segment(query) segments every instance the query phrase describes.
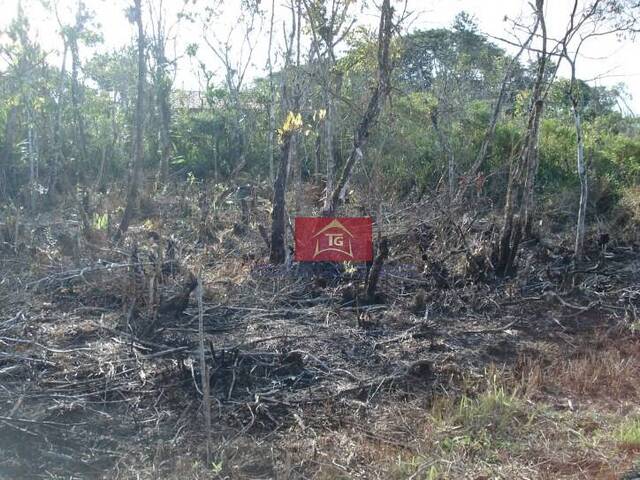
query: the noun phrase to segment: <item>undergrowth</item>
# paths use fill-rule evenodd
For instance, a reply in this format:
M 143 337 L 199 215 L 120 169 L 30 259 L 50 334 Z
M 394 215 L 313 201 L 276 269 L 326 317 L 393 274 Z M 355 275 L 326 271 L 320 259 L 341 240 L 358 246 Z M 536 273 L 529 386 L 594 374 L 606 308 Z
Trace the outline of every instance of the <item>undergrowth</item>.
M 551 479 L 564 478 L 615 479 L 632 469 L 640 451 L 640 411 L 634 401 L 640 379 L 636 367 L 640 356 L 632 341 L 610 342 L 602 350 L 590 352 L 548 365 L 540 359 L 522 359 L 526 368 L 520 371 L 499 369 L 494 366 L 485 371 L 481 382 L 468 378 L 463 381 L 462 395 L 437 395 L 424 415 L 421 431 L 431 435 L 417 435 L 419 455 L 399 456 L 390 469 L 393 479 L 512 478 L 536 478 Z

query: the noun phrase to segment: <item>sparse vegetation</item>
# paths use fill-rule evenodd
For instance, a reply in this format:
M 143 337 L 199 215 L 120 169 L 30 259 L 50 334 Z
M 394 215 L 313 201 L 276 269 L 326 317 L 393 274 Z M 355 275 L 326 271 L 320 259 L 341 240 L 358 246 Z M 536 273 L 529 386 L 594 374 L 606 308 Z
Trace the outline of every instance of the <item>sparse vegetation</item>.
M 590 46 L 616 38 L 631 52 L 639 29 L 640 5 L 636 0 L 525 1 L 517 18 L 502 11 L 509 2 L 483 2 L 497 11 L 510 35 L 489 31 L 469 13 L 451 11 L 451 25 L 437 25 L 412 13 L 430 2 L 323 0 L 181 2 L 132 0 L 125 6 L 93 0 L 11 0 L 0 21 L 0 479 L 356 479 L 405 480 L 640 479 L 640 124 L 624 86 L 586 77 L 582 64 L 595 56 Z M 326 224 L 303 238 L 298 216 Z M 306 262 L 330 251 L 345 262 Z M 111 31 L 129 40 L 118 48 Z

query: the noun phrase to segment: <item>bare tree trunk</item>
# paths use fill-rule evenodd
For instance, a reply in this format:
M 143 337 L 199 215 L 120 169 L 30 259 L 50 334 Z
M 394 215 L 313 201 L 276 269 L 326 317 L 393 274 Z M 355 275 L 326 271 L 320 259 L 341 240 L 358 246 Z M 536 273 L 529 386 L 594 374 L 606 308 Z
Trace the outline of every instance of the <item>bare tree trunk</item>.
M 378 254 L 375 259 L 366 281 L 366 294 L 368 301 L 374 301 L 377 286 L 384 262 L 389 254 L 389 247 L 387 238 L 383 238 L 380 242 L 378 250 Z
M 68 44 L 64 35 L 62 37 L 64 44 L 63 58 L 60 71 L 57 95 L 58 96 L 54 120 L 53 132 L 55 152 L 51 164 L 51 168 L 48 195 L 51 202 L 54 199 L 58 181 L 58 170 L 64 162 L 63 145 L 62 117 L 64 90 L 64 84 L 66 72 L 66 64 Z
M 530 43 L 537 30 L 537 24 L 531 34 L 521 47 L 517 54 L 511 60 L 505 71 L 498 97 L 495 104 L 489 126 L 486 132 L 477 156 L 472 166 L 466 175 L 462 176 L 461 184 L 454 198 L 454 203 L 459 202 L 465 195 L 471 181 L 477 177 L 477 175 L 485 161 L 488 153 L 489 148 L 493 140 L 499 117 L 502 109 L 502 105 L 506 97 L 508 83 L 512 76 L 515 66 L 519 64 L 518 59 Z
M 101 192 L 106 191 L 105 180 L 105 170 L 107 159 L 114 152 L 119 136 L 118 124 L 116 115 L 117 113 L 117 93 L 114 92 L 111 108 L 111 120 L 110 127 L 111 141 L 109 145 L 105 145 L 98 175 L 96 179 L 94 190 Z
M 242 115 L 239 91 L 231 91 L 231 98 L 234 112 L 235 124 L 235 128 L 236 130 L 235 135 L 236 153 L 238 161 L 232 170 L 230 177 L 231 181 L 243 169 L 246 164 L 246 137 L 244 129 L 244 123 L 242 120 Z
M 580 95 L 577 84 L 576 71 L 576 61 L 582 42 L 581 41 L 572 57 L 568 54 L 566 41 L 563 46 L 563 57 L 569 63 L 571 70 L 571 76 L 569 94 L 576 133 L 577 153 L 577 170 L 580 182 L 580 196 L 576 226 L 576 233 L 574 251 L 574 256 L 576 261 L 581 261 L 584 253 L 584 243 L 585 229 L 586 211 L 588 199 L 588 181 L 587 170 L 584 157 L 584 139 L 582 125 L 580 99 Z
M 157 98 L 158 108 L 160 119 L 160 133 L 159 131 L 161 153 L 158 174 L 158 187 L 164 186 L 167 180 L 169 168 L 169 163 L 172 153 L 172 144 L 170 135 L 171 111 L 169 99 L 170 95 L 170 87 L 167 79 L 163 72 L 160 72 L 161 77 L 158 81 Z
M 270 262 L 276 264 L 281 264 L 285 262 L 287 256 L 286 247 L 286 199 L 287 179 L 290 171 L 293 141 L 293 137 L 302 125 L 295 120 L 299 115 L 299 105 L 300 95 L 298 71 L 295 72 L 295 93 L 291 103 L 291 97 L 288 93 L 289 70 L 296 33 L 300 29 L 299 4 L 297 13 L 294 7 L 294 0 L 291 0 L 292 24 L 292 29 L 287 42 L 285 53 L 285 64 L 282 70 L 282 90 L 281 99 L 283 111 L 290 110 L 281 135 L 280 161 L 274 184 L 271 219 Z M 298 57 L 299 55 L 299 41 L 298 43 Z M 292 102 L 292 109 L 288 108 Z
M 393 10 L 390 4 L 390 0 L 383 0 L 378 36 L 378 80 L 366 110 L 356 130 L 351 151 L 344 165 L 338 181 L 332 191 L 327 191 L 327 201 L 323 210 L 323 215 L 328 216 L 334 215 L 345 195 L 346 187 L 355 164 L 363 156 L 362 149 L 366 145 L 371 128 L 377 119 L 384 103 L 390 91 L 390 75 L 389 48 L 393 30 L 392 18 Z
M 37 157 L 35 144 L 36 142 L 36 135 L 33 126 L 33 119 L 30 107 L 27 110 L 27 120 L 28 124 L 27 141 L 27 152 L 29 164 L 29 205 L 31 212 L 35 212 L 35 199 L 37 176 Z
M 523 225 L 522 223 L 524 237 L 529 238 L 532 233 L 532 226 L 535 207 L 535 181 L 537 174 L 539 163 L 539 153 L 538 149 L 539 137 L 539 127 L 543 111 L 544 100 L 540 99 L 535 103 L 534 110 L 534 119 L 533 130 L 530 135 L 530 140 L 531 144 L 528 153 L 527 167 L 524 185 L 522 211 Z
M 274 136 L 275 126 L 275 107 L 272 101 L 269 106 L 269 113 L 268 111 L 269 119 L 268 146 L 269 170 L 269 177 L 271 182 L 273 182 L 275 174 L 274 167 L 275 169 L 274 160 L 274 142 L 275 134 Z
M 302 170 L 304 157 L 301 153 L 300 143 L 304 141 L 298 134 L 294 134 L 291 140 L 291 155 L 293 166 L 293 176 L 292 180 L 293 188 L 294 212 L 296 215 L 300 213 L 302 209 L 303 198 L 302 179 Z
M 232 140 L 235 147 L 235 154 L 237 161 L 229 178 L 233 179 L 246 165 L 247 135 L 245 131 L 244 113 L 242 109 L 241 96 L 242 88 L 246 73 L 252 61 L 255 44 L 252 40 L 252 32 L 257 32 L 256 18 L 260 16 L 259 2 L 240 2 L 241 19 L 246 21 L 242 24 L 246 27 L 243 33 L 244 37 L 240 54 L 241 59 L 238 63 L 232 62 L 229 55 L 231 50 L 230 41 L 212 43 L 206 34 L 202 38 L 225 68 L 225 81 L 229 94 L 230 104 L 233 117 L 235 130 Z M 246 58 L 242 58 L 244 52 L 246 52 Z M 207 30 L 208 24 L 204 29 Z
M 127 196 L 127 201 L 123 216 L 116 235 L 116 240 L 118 240 L 127 232 L 130 222 L 138 209 L 139 197 L 139 191 L 141 187 L 143 155 L 143 133 L 144 111 L 144 86 L 146 71 L 144 44 L 144 32 L 142 22 L 141 0 L 134 0 L 134 11 L 138 34 L 137 44 L 138 50 L 138 74 L 137 85 L 136 114 L 134 146 L 134 155 Z
M 10 190 L 8 170 L 11 163 L 11 159 L 15 142 L 15 137 L 17 121 L 17 107 L 10 107 L 7 117 L 5 128 L 4 143 L 0 157 L 0 199 L 4 200 L 8 199 Z
M 577 169 L 580 181 L 580 198 L 576 230 L 575 249 L 574 251 L 576 260 L 581 260 L 583 255 L 585 228 L 586 209 L 588 198 L 588 179 L 586 166 L 584 156 L 584 141 L 581 120 L 581 116 L 578 107 L 577 101 L 573 101 L 573 112 L 577 137 Z
M 300 146 L 304 144 L 304 140 L 297 131 L 292 138 L 292 143 L 290 147 L 292 155 L 294 155 L 294 162 L 295 166 L 293 179 L 294 195 L 294 210 L 296 214 L 301 211 L 303 194 L 302 187 L 302 172 L 304 161 Z M 294 102 L 297 111 L 302 102 L 302 93 L 300 73 L 301 35 L 302 17 L 301 0 L 296 0 L 297 29 L 296 34 L 296 62 L 294 78 Z
M 78 34 L 81 27 L 80 10 L 78 10 L 77 16 L 76 25 L 71 35 L 69 43 L 71 55 L 72 78 L 71 87 L 71 95 L 73 111 L 73 116 L 75 128 L 75 136 L 79 149 L 77 153 L 79 157 L 76 170 L 78 176 L 75 180 L 82 180 L 84 170 L 87 166 L 86 162 L 88 158 L 84 121 L 80 106 L 81 101 L 80 96 L 80 87 L 78 77 L 80 62 L 78 47 Z
M 584 244 L 586 213 L 589 192 L 588 187 L 588 174 L 584 156 L 584 139 L 581 114 L 581 98 L 576 75 L 576 64 L 581 49 L 589 39 L 615 34 L 619 35 L 624 32 L 637 31 L 637 19 L 632 17 L 628 22 L 617 22 L 621 15 L 626 14 L 626 6 L 620 9 L 600 8 L 605 2 L 598 0 L 591 3 L 577 16 L 579 0 L 574 0 L 573 9 L 571 14 L 568 28 L 561 42 L 562 48 L 561 59 L 565 59 L 569 63 L 571 70 L 571 76 L 569 93 L 576 132 L 577 152 L 577 170 L 580 182 L 580 198 L 576 226 L 576 234 L 574 250 L 575 261 L 581 261 L 584 254 Z M 574 40 L 578 43 L 569 54 L 569 44 Z M 586 30 L 585 34 L 578 32 L 582 29 Z M 611 20 L 614 20 L 614 25 L 611 29 Z M 591 30 L 587 31 L 587 25 Z
M 546 46 L 547 40 L 543 8 L 544 0 L 536 0 L 537 25 L 541 25 L 542 33 L 542 50 L 539 56 L 537 72 L 532 92 L 532 103 L 521 151 L 518 159 L 511 162 L 506 195 L 502 227 L 498 245 L 498 257 L 496 268 L 497 274 L 506 275 L 512 271 L 519 245 L 524 233 L 530 228 L 533 203 L 535 180 L 538 160 L 537 149 L 540 119 L 542 115 L 544 102 L 542 92 L 547 56 Z M 516 207 L 520 213 L 518 217 L 514 219 Z
M 104 175 L 107 157 L 107 147 L 106 143 L 103 147 L 100 165 L 94 188 L 95 191 L 102 192 L 104 184 Z M 114 113 L 112 113 L 112 125 L 113 123 L 113 119 Z M 113 110 L 115 113 L 115 106 L 113 106 Z M 112 138 L 115 137 L 112 133 Z
M 220 153 L 219 155 L 220 149 L 220 139 L 219 135 L 216 135 L 214 152 L 213 159 L 214 181 L 217 183 L 219 179 L 219 161 Z
M 326 195 L 324 207 L 325 209 L 329 208 L 330 198 L 330 193 L 334 190 L 336 171 L 339 165 L 339 151 L 336 138 L 336 122 L 337 112 L 335 102 L 335 97 L 340 95 L 342 88 L 342 73 L 333 73 L 333 68 L 335 61 L 333 51 L 330 54 L 330 59 L 326 65 L 325 70 L 324 96 L 326 107 L 324 122 L 324 138 L 326 154 L 326 181 L 325 185 Z
M 329 86 L 328 87 L 329 81 L 328 76 L 325 79 L 325 92 L 326 114 L 324 121 L 324 134 L 326 158 L 326 184 L 325 182 L 326 195 L 324 209 L 330 209 L 330 195 L 333 190 L 335 173 L 334 172 L 335 163 L 334 150 L 334 132 L 333 134 L 334 124 L 335 110 L 332 97 Z M 324 75 L 329 75 L 328 71 Z
M 166 47 L 169 40 L 169 32 L 164 15 L 163 0 L 159 0 L 158 9 L 154 11 L 154 2 L 149 2 L 149 14 L 151 31 L 149 37 L 152 48 L 150 49 L 154 62 L 152 74 L 155 94 L 155 101 L 159 122 L 158 130 L 159 152 L 159 160 L 155 186 L 155 191 L 164 188 L 168 177 L 170 160 L 173 152 L 173 145 L 171 139 L 171 122 L 172 116 L 171 95 L 173 83 L 170 73 L 172 62 L 167 58 Z
M 518 248 L 523 235 L 527 228 L 527 221 L 528 213 L 532 207 L 527 198 L 532 199 L 537 159 L 537 152 L 532 152 L 533 149 L 537 149 L 537 141 L 539 120 L 542 113 L 542 100 L 538 100 L 532 108 L 522 149 L 518 159 L 512 161 L 507 189 L 504 211 L 503 224 L 501 231 L 499 245 L 499 257 L 496 267 L 497 272 L 502 275 L 506 275 L 512 271 Z M 519 209 L 519 215 L 515 216 L 515 209 Z
M 440 147 L 446 156 L 447 160 L 448 172 L 447 174 L 448 178 L 448 200 L 450 204 L 453 200 L 455 191 L 455 157 L 454 152 L 441 129 L 440 128 L 438 120 L 438 112 L 436 108 L 430 115 L 432 125 L 437 136 Z
M 275 90 L 273 80 L 272 49 L 274 24 L 275 4 L 275 0 L 272 0 L 271 11 L 269 37 L 268 50 L 267 65 L 269 73 L 269 94 L 268 117 L 269 124 L 268 139 L 269 171 L 269 177 L 271 182 L 273 182 L 275 177 L 274 164 L 274 143 L 275 121 Z
M 321 155 L 322 150 L 321 146 L 322 142 L 322 135 L 319 131 L 315 140 L 314 151 L 314 184 L 318 184 L 320 175 Z
M 270 247 L 270 262 L 276 264 L 284 263 L 286 256 L 285 244 L 286 226 L 286 210 L 285 199 L 287 179 L 290 157 L 292 134 L 289 132 L 283 135 L 280 157 L 280 162 L 274 186 L 273 207 L 271 218 L 272 224 Z

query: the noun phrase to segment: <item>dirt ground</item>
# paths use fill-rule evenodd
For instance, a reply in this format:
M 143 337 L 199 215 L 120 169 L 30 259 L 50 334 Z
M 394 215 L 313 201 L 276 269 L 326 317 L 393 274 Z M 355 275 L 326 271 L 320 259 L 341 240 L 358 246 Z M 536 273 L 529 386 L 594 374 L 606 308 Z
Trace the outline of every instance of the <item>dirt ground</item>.
M 366 271 L 364 265 L 267 265 L 267 250 L 256 226 L 266 218 L 258 212 L 246 226 L 234 204 L 203 220 L 197 197 L 184 192 L 178 197 L 160 197 L 148 219 L 136 225 L 122 245 L 110 245 L 97 227 L 93 236 L 81 236 L 74 213 L 16 219 L 13 238 L 4 237 L 0 266 L 0 478 L 116 478 L 319 478 L 474 478 L 633 478 L 640 449 L 640 341 L 637 311 L 640 306 L 640 253 L 638 246 L 611 241 L 605 247 L 592 244 L 589 262 L 578 268 L 568 265 L 563 251 L 532 242 L 524 246 L 517 276 L 497 280 L 469 267 L 469 258 L 455 249 L 486 237 L 490 227 L 476 220 L 447 229 L 434 215 L 419 214 L 420 206 L 405 209 L 379 223 L 378 230 L 390 239 L 391 255 L 384 268 L 376 302 L 364 302 L 358 292 Z M 210 372 L 212 429 L 207 462 L 207 433 L 203 419 L 198 340 L 197 288 L 183 312 L 161 311 L 160 303 L 183 290 L 190 272 L 201 275 L 206 361 Z M 444 249 L 444 237 L 462 228 L 465 234 Z

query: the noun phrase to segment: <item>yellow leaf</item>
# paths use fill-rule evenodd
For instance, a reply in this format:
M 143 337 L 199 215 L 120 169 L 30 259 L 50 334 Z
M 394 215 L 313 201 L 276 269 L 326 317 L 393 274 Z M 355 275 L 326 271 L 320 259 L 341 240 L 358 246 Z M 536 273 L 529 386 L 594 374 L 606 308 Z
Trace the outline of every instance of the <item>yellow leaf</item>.
M 289 111 L 282 128 L 278 130 L 279 135 L 283 135 L 301 129 L 303 125 L 302 117 L 300 113 L 296 114 L 290 111 Z

